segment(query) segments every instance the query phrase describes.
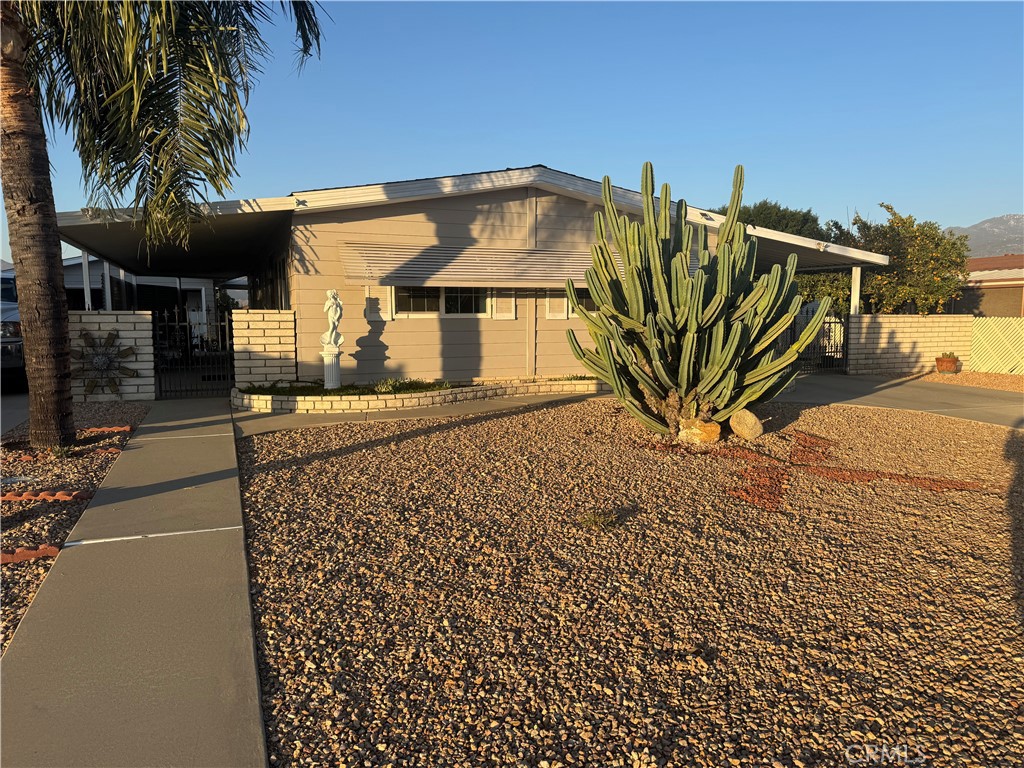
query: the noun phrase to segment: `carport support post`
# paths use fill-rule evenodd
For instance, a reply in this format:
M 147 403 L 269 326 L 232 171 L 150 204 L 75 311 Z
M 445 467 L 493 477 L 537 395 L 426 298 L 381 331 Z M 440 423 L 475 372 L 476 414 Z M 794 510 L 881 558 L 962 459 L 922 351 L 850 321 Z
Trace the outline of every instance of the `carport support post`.
M 850 309 L 850 315 L 860 315 L 861 291 L 861 272 L 862 268 L 859 266 L 853 266 L 851 272 L 851 286 Z
M 110 273 L 110 265 L 108 261 L 104 260 L 103 263 L 103 281 L 104 303 L 104 309 L 108 311 L 113 309 L 112 302 L 111 282 Z
M 89 253 L 82 249 L 81 254 L 82 261 L 81 266 L 83 282 L 84 302 L 84 308 L 87 312 L 92 310 L 91 289 L 91 283 L 89 267 Z

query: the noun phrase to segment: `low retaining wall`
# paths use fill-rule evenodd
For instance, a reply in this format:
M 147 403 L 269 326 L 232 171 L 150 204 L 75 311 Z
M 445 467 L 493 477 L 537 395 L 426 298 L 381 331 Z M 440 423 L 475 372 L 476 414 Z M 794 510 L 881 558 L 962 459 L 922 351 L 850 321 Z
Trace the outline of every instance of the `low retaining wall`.
M 543 394 L 604 394 L 612 391 L 602 381 L 555 381 L 509 382 L 452 388 L 443 390 L 397 394 L 381 394 L 338 396 L 321 395 L 305 396 L 247 394 L 233 388 L 230 401 L 235 409 L 267 413 L 296 413 L 371 412 L 442 405 L 473 400 Z

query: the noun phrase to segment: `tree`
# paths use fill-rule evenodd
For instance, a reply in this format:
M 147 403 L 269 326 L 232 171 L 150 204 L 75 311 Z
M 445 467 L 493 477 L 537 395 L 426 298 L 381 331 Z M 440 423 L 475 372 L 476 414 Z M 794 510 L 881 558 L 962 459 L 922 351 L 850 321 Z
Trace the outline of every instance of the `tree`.
M 30 398 L 30 440 L 37 448 L 71 444 L 75 436 L 71 405 L 69 342 L 61 256 L 43 122 L 72 133 L 92 205 L 111 209 L 128 197 L 149 246 L 172 240 L 186 246 L 191 225 L 201 219 L 208 189 L 222 197 L 229 189 L 237 151 L 244 147 L 248 130 L 245 109 L 253 78 L 270 53 L 258 30 L 272 16 L 267 6 L 257 2 L 46 2 L 39 0 L 14 0 L 0 4 L 0 80 L 0 159 L 12 254 L 16 274 Z M 309 1 L 280 4 L 295 24 L 300 62 L 319 50 L 320 30 L 315 9 Z
M 740 220 L 752 225 L 822 241 L 826 239 L 826 233 L 820 224 L 818 216 L 810 208 L 803 210 L 786 207 L 777 202 L 765 199 L 752 205 L 743 205 L 739 212 Z M 728 205 L 713 210 L 717 213 L 726 214 Z
M 834 222 L 829 222 L 832 234 L 840 243 L 890 256 L 889 267 L 872 269 L 865 277 L 864 293 L 869 296 L 875 312 L 892 313 L 907 310 L 922 314 L 941 313 L 948 301 L 960 297 L 968 276 L 967 263 L 969 248 L 967 236 L 944 232 L 936 222 L 928 221 L 919 222 L 912 216 L 900 214 L 888 203 L 880 203 L 889 216 L 887 223 L 873 223 L 856 213 L 851 231 Z
M 803 304 L 795 284 L 796 256 L 790 255 L 785 271 L 776 263 L 769 273 L 755 278 L 756 238 L 747 238 L 746 225 L 739 220 L 744 170 L 737 165 L 732 196 L 714 253 L 709 248 L 706 225 L 695 228 L 686 222 L 686 202 L 680 201 L 672 222 L 670 185 L 662 186 L 660 206 L 655 201 L 653 167 L 645 162 L 642 178 L 643 223 L 630 220 L 616 211 L 609 177 L 603 179 L 604 214 L 596 214 L 592 267 L 586 271 L 586 282 L 598 309 L 590 313 L 581 305 L 572 280 L 566 282 L 571 307 L 586 325 L 596 349 L 584 349 L 571 329 L 568 333 L 569 344 L 578 361 L 610 387 L 626 409 L 646 427 L 670 440 L 704 442 L 717 440 L 721 422 L 735 417 L 751 405 L 772 398 L 795 378 L 798 355 L 816 337 L 831 303 L 826 299 L 794 343 L 780 346 L 780 340 Z M 691 277 L 688 270 L 694 235 L 700 264 Z M 744 412 L 743 419 L 761 426 L 752 413 Z

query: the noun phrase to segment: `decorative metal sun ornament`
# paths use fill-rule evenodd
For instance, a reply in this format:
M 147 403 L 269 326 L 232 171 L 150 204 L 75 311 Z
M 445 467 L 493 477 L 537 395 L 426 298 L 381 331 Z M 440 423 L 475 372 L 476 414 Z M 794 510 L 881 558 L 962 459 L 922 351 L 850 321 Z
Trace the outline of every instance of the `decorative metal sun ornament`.
M 81 361 L 82 365 L 72 370 L 72 375 L 82 375 L 85 379 L 85 394 L 90 395 L 98 388 L 105 388 L 114 395 L 119 393 L 120 381 L 121 377 L 138 377 L 138 371 L 122 365 L 121 361 L 135 354 L 135 347 L 122 347 L 118 342 L 118 331 L 110 331 L 102 342 L 98 342 L 89 331 L 82 331 L 81 336 L 86 348 L 84 350 L 76 349 L 71 350 L 71 357 L 77 361 Z

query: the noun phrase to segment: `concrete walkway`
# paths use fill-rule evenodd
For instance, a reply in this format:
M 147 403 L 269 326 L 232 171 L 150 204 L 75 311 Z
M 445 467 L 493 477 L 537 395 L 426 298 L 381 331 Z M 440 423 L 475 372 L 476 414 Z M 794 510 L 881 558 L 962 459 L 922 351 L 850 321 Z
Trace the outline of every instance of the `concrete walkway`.
M 266 766 L 266 757 L 249 596 L 245 546 L 231 416 L 227 399 L 158 402 L 118 458 L 54 564 L 2 659 L 2 764 L 6 766 Z

